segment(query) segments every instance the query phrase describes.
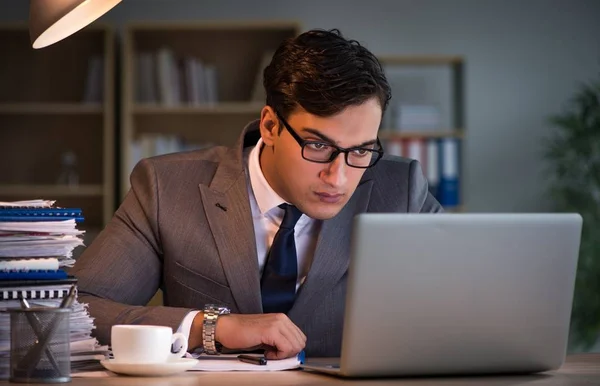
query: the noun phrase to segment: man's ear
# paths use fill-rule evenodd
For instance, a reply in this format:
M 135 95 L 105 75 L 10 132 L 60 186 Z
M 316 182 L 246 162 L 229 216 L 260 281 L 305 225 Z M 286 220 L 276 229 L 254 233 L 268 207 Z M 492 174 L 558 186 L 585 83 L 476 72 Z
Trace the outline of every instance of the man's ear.
M 265 106 L 261 111 L 260 128 L 260 133 L 263 141 L 266 146 L 273 146 L 276 137 L 278 137 L 279 131 L 279 121 L 273 109 L 269 106 Z

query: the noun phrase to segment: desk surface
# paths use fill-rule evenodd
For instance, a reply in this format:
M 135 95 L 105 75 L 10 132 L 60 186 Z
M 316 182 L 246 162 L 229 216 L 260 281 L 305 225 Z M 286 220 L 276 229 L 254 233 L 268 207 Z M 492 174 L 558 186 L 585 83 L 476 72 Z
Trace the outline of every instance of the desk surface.
M 129 377 L 124 376 L 105 378 L 73 378 L 70 385 L 126 385 L 169 386 L 200 386 L 217 385 L 222 386 L 233 385 L 237 386 L 256 385 L 266 386 L 273 385 L 282 385 L 291 386 L 296 385 L 309 386 L 347 384 L 368 385 L 381 385 L 456 386 L 460 385 L 475 386 L 481 385 L 492 386 L 585 386 L 600 385 L 600 353 L 596 354 L 582 354 L 569 356 L 564 366 L 556 371 L 526 376 L 505 376 L 432 378 L 347 380 L 337 378 L 330 376 L 301 371 L 289 371 L 266 373 L 247 373 L 241 372 L 225 373 L 187 372 L 177 376 L 149 378 Z M 8 381 L 1 381 L 0 385 L 8 385 Z

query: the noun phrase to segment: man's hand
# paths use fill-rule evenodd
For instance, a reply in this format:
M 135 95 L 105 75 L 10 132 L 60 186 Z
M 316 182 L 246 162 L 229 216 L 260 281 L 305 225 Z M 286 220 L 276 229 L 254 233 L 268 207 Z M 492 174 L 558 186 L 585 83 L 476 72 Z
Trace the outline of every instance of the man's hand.
M 228 349 L 237 350 L 251 350 L 264 348 L 266 359 L 282 359 L 292 357 L 304 349 L 306 342 L 306 335 L 284 314 L 255 314 L 251 315 L 239 314 L 220 315 L 217 321 L 214 339 Z M 202 316 L 200 312 L 195 318 L 190 336 L 190 340 L 202 339 Z

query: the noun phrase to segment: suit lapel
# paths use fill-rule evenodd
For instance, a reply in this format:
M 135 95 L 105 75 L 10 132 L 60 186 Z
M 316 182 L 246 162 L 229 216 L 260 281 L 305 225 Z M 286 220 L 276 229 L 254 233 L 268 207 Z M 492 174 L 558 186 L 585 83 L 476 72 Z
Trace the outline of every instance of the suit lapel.
M 225 274 L 237 306 L 237 311 L 241 313 L 262 313 L 262 307 L 260 293 L 260 285 L 254 228 L 248 194 L 245 170 L 242 159 L 243 138 L 250 125 L 242 133 L 241 141 L 236 148 L 230 150 L 218 167 L 209 187 L 200 183 L 199 187 L 206 216 L 216 244 Z
M 298 324 L 303 319 L 310 316 L 320 297 L 329 292 L 339 281 L 346 272 L 349 264 L 351 230 L 354 216 L 359 213 L 366 212 L 373 183 L 370 179 L 360 184 L 350 200 L 336 217 L 323 222 L 311 268 L 305 282 L 299 291 L 293 307 L 288 315 Z

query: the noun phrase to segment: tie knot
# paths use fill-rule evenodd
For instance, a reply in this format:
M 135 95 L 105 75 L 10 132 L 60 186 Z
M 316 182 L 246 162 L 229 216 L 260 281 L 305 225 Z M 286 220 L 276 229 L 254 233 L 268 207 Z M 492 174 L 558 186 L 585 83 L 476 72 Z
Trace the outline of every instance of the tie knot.
M 286 211 L 285 212 L 280 228 L 289 229 L 293 229 L 301 216 L 302 212 L 296 207 L 292 205 L 286 204 L 285 203 L 278 206 Z

